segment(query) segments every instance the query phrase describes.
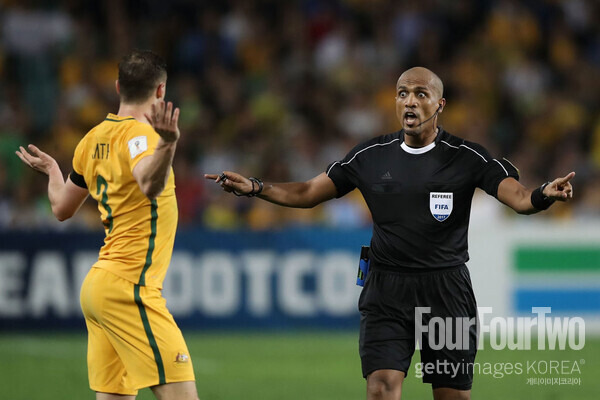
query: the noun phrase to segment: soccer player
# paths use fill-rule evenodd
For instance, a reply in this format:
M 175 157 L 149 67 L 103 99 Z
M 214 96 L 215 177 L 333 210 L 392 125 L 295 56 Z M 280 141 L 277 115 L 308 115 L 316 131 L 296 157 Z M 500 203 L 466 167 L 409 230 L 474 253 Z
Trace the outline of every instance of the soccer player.
M 307 208 L 344 195 L 356 188 L 360 190 L 372 214 L 374 224 L 370 250 L 371 267 L 359 300 L 361 317 L 359 346 L 363 375 L 367 381 L 367 399 L 400 399 L 402 384 L 410 365 L 416 339 L 421 340 L 421 360 L 428 368 L 423 370 L 423 381 L 432 384 L 434 399 L 469 399 L 473 378 L 472 364 L 475 359 L 477 340 L 476 322 L 467 328 L 465 346 L 445 346 L 438 350 L 433 350 L 427 337 L 415 337 L 415 307 L 430 307 L 430 313 L 423 314 L 423 326 L 433 317 L 450 318 L 456 327 L 457 318 L 477 319 L 476 303 L 468 270 L 467 234 L 472 197 L 477 186 L 521 214 L 531 214 L 547 208 L 556 200 L 565 201 L 573 197 L 573 190 L 569 180 L 574 176 L 574 172 L 533 189 L 527 189 L 518 182 L 519 172 L 508 160 L 494 158 L 480 145 L 466 141 L 447 132 L 437 125 L 438 116 L 444 110 L 443 84 L 438 76 L 426 68 L 416 67 L 406 71 L 399 77 L 396 87 L 396 114 L 403 130 L 374 138 L 358 145 L 341 160 L 331 163 L 325 172 L 306 182 L 284 183 L 263 183 L 260 179 L 244 177 L 228 170 L 219 175 L 207 174 L 206 179 L 213 179 L 227 191 L 240 195 L 256 196 L 273 203 L 285 206 Z
M 73 170 L 65 181 L 57 161 L 30 143 L 27 150 L 21 147 L 17 154 L 25 164 L 49 176 L 48 193 L 54 215 L 61 221 L 72 217 L 89 194 L 97 201 L 106 236 L 97 261 L 90 270 L 82 285 L 81 304 L 88 331 L 88 371 L 90 387 L 96 392 L 96 400 L 135 399 L 139 388 L 150 387 L 159 400 L 198 400 L 191 359 L 184 339 L 161 295 L 161 287 L 171 258 L 178 216 L 173 175 L 171 166 L 180 134 L 178 126 L 179 109 L 164 101 L 167 80 L 166 65 L 161 57 L 149 51 L 134 51 L 120 61 L 116 90 L 120 97 L 119 114 L 108 114 L 105 120 L 88 132 L 76 147 L 73 162 Z

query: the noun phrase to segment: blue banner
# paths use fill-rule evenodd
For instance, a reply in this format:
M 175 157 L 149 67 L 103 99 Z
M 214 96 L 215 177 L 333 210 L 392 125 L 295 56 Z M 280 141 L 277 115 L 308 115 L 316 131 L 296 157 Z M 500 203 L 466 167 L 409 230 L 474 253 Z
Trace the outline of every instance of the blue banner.
M 294 229 L 288 230 L 261 232 L 240 231 L 230 232 L 195 230 L 178 232 L 170 268 L 164 283 L 163 293 L 169 309 L 181 328 L 222 329 L 358 328 L 357 300 L 361 289 L 355 285 L 361 245 L 369 245 L 371 230 L 346 231 L 314 229 Z M 82 281 L 97 257 L 103 238 L 100 233 L 0 233 L 0 331 L 55 329 L 84 329 L 85 325 L 79 305 L 79 293 Z

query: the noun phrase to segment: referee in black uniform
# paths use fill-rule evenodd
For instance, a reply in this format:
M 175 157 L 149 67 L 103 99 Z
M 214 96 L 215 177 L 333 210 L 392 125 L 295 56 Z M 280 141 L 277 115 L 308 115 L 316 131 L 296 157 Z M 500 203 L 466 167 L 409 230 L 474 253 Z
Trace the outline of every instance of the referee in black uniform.
M 367 399 L 400 399 L 402 383 L 407 373 L 415 347 L 415 340 L 420 340 L 421 358 L 423 365 L 423 381 L 432 384 L 434 399 L 469 399 L 473 376 L 473 366 L 477 345 L 477 307 L 466 263 L 468 259 L 467 235 L 472 197 L 477 186 L 521 214 L 531 214 L 548 208 L 555 200 L 564 201 L 572 198 L 573 190 L 569 180 L 574 176 L 574 172 L 530 190 L 519 183 L 519 171 L 507 160 L 493 158 L 482 146 L 459 138 L 438 127 L 437 120 L 445 105 L 442 80 L 427 68 L 415 67 L 404 72 L 397 81 L 396 113 L 403 129 L 394 133 L 377 137 L 360 144 L 350 151 L 345 158 L 329 165 L 325 172 L 306 182 L 284 183 L 265 183 L 255 178 L 246 178 L 234 172 L 225 171 L 221 175 L 207 174 L 205 178 L 216 180 L 226 190 L 241 195 L 256 196 L 273 203 L 290 207 L 310 208 L 324 201 L 343 196 L 356 188 L 360 190 L 372 214 L 374 224 L 370 251 L 371 267 L 359 300 L 359 309 L 361 314 L 360 351 L 363 375 L 367 380 Z M 426 325 L 432 317 L 468 320 L 474 321 L 463 332 L 453 331 L 449 342 L 461 344 L 439 348 L 440 338 L 434 336 L 434 345 L 429 342 L 430 334 L 416 334 L 416 326 Z M 415 310 L 421 310 L 422 321 L 415 320 Z

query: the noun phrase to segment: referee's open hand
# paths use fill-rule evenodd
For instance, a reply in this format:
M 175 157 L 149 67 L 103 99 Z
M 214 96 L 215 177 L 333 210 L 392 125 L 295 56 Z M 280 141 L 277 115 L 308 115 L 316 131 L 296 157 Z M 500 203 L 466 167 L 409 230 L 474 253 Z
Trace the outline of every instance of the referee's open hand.
M 573 197 L 573 187 L 569 181 L 575 176 L 575 172 L 571 172 L 563 177 L 557 178 L 554 180 L 544 188 L 543 195 L 549 198 L 560 201 L 567 201 Z
M 253 192 L 253 187 L 252 182 L 247 178 L 241 175 L 231 171 L 225 171 L 219 175 L 215 174 L 204 174 L 205 179 L 213 180 L 217 183 L 219 183 L 223 189 L 227 192 L 235 192 L 239 195 L 243 195 Z

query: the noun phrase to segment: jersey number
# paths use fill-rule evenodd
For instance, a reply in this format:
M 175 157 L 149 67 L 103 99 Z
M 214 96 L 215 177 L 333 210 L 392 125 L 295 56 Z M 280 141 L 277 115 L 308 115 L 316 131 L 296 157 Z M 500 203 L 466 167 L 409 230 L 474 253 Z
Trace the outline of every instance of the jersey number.
M 106 229 L 107 227 L 109 234 L 112 230 L 113 226 L 113 221 L 112 210 L 108 203 L 108 198 L 107 194 L 108 184 L 106 180 L 101 175 L 97 175 L 97 196 L 102 192 L 102 196 L 99 203 L 103 206 L 107 213 L 107 216 L 103 223 Z

